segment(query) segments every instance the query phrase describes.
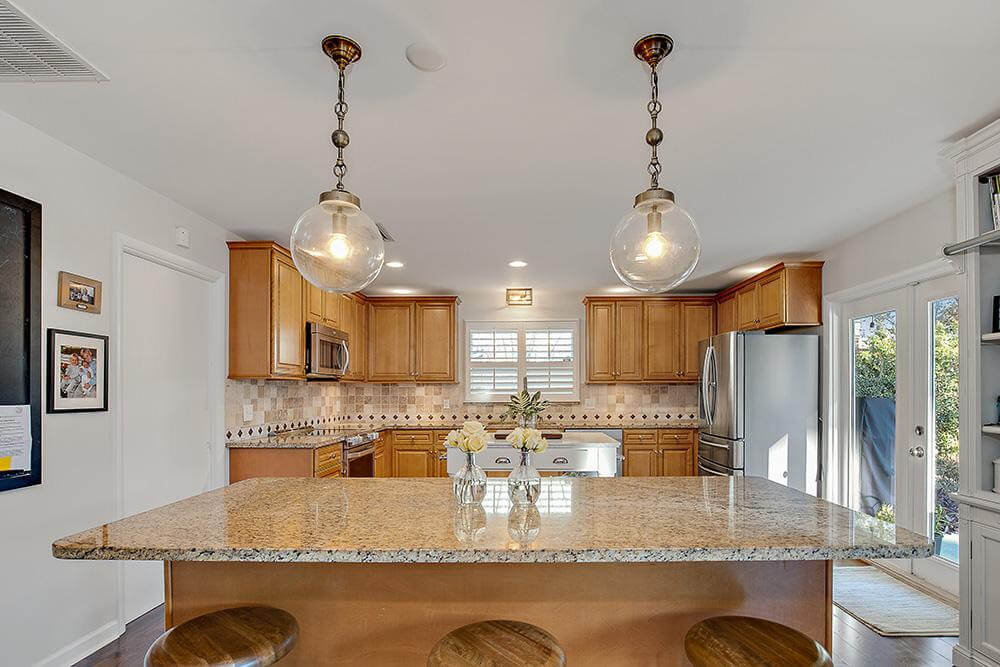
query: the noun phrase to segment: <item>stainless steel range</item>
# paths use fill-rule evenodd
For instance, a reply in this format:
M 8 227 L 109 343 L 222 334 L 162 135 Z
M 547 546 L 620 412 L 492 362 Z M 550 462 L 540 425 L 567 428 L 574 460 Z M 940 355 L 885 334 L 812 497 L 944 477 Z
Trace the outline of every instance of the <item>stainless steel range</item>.
M 533 455 L 533 463 L 542 476 L 591 476 L 612 477 L 620 475 L 620 460 L 621 442 L 606 433 L 597 431 L 567 431 L 556 439 L 548 439 L 548 448 L 542 453 Z M 491 476 L 503 476 L 510 472 L 517 463 L 519 454 L 509 443 L 495 436 L 487 445 L 486 449 L 476 455 L 477 462 Z M 465 463 L 465 455 L 460 451 L 450 448 L 448 452 L 447 468 L 449 475 L 455 474 Z

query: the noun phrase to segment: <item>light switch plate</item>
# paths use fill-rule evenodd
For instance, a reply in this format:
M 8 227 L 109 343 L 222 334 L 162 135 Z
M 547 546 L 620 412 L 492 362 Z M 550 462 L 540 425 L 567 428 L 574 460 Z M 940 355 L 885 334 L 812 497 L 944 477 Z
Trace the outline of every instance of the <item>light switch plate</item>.
M 178 226 L 175 229 L 175 242 L 177 246 L 185 248 L 190 248 L 190 231 L 186 228 Z
M 253 408 L 251 403 L 244 403 L 243 408 L 243 422 L 247 423 L 253 420 Z
M 584 408 L 589 409 L 595 409 L 596 406 L 595 401 L 593 398 L 589 398 L 585 400 Z
M 450 399 L 444 399 L 443 402 L 443 408 L 446 409 L 450 409 Z

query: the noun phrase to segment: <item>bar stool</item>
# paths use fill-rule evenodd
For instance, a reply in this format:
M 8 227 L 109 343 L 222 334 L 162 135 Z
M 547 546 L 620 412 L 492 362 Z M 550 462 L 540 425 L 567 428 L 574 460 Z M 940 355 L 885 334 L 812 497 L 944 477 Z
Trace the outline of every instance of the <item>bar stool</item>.
M 739 616 L 720 616 L 704 620 L 694 625 L 685 636 L 684 644 L 687 657 L 695 667 L 717 667 L 759 665 L 780 665 L 788 667 L 833 667 L 832 659 L 822 645 L 800 632 L 781 624 L 763 619 Z
M 502 667 L 516 665 L 528 665 L 540 667 L 564 667 L 566 663 L 564 652 L 554 637 L 539 627 L 525 623 L 507 620 L 490 620 L 463 626 L 448 633 L 435 645 L 428 658 L 427 667 Z
M 152 645 L 146 654 L 144 663 L 146 667 L 167 667 L 188 666 L 211 667 L 262 667 L 279 661 L 293 649 L 298 639 L 299 629 L 296 619 L 284 610 L 259 605 L 225 609 L 205 614 L 186 621 L 163 633 Z

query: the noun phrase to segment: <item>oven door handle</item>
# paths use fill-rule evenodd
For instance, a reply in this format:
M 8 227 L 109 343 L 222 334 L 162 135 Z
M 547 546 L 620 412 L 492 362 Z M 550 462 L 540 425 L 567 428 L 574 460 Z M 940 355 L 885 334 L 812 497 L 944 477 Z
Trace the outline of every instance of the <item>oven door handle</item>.
M 375 450 L 374 444 L 359 451 L 351 451 L 347 453 L 346 460 L 351 461 L 362 457 L 374 454 Z

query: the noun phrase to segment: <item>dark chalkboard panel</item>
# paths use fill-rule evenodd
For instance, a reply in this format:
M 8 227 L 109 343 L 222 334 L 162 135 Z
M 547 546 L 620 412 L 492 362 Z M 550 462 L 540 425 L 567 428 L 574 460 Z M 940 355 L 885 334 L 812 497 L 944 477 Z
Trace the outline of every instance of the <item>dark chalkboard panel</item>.
M 0 491 L 41 483 L 41 373 L 42 365 L 41 340 L 41 205 L 0 189 L 0 304 L 4 304 L 0 311 L 0 405 L 31 405 L 32 439 L 31 470 L 27 472 L 0 472 Z

